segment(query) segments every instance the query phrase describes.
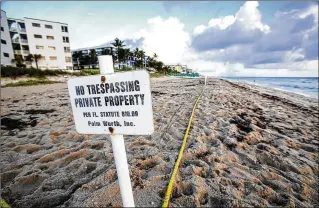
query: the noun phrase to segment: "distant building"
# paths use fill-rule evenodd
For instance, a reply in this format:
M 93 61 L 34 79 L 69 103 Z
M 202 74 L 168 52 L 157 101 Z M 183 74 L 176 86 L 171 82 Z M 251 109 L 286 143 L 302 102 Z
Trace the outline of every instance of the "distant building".
M 186 71 L 186 73 L 193 73 L 195 72 L 191 69 L 187 68 Z
M 170 68 L 172 68 L 170 69 L 178 72 L 181 73 L 187 73 L 187 66 L 186 65 L 182 65 L 179 64 L 175 65 L 165 65 Z
M 40 69 L 73 69 L 70 47 L 70 41 L 68 31 L 68 24 L 64 23 L 49 21 L 25 17 L 22 21 L 22 19 L 7 18 L 5 12 L 1 9 L 1 65 L 13 65 L 12 60 L 19 56 L 25 60 L 29 54 L 39 54 L 43 57 L 37 62 Z M 31 66 L 30 62 L 23 62 L 29 67 Z M 32 66 L 35 68 L 35 63 L 33 61 Z

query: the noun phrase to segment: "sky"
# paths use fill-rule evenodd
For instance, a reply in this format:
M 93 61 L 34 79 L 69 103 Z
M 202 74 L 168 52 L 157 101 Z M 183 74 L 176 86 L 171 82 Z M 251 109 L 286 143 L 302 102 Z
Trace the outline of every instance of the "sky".
M 1 3 L 1 9 L 6 11 L 8 17 L 19 18 L 27 17 L 68 23 L 71 49 L 75 49 L 96 46 L 107 45 L 117 37 L 124 41 L 128 47 L 140 47 L 149 55 L 158 54 L 158 59 L 167 64 L 183 64 L 203 74 L 211 76 L 233 76 L 304 77 L 318 77 L 318 2 L 256 1 L 156 1 L 113 1 L 54 1 L 14 1 Z

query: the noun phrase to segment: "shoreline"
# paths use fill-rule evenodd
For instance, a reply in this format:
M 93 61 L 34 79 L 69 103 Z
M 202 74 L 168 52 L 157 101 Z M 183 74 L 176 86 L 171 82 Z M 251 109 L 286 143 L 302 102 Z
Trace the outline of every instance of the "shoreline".
M 274 87 L 270 85 L 266 86 L 262 84 L 256 83 L 255 84 L 251 82 L 247 81 L 242 81 L 234 80 L 226 78 L 218 78 L 221 79 L 237 83 L 247 84 L 248 85 L 255 86 L 263 88 L 268 88 L 276 90 L 285 92 L 290 93 L 301 95 L 308 98 L 311 98 L 319 100 L 319 97 L 314 97 L 308 94 L 303 93 L 301 92 L 297 92 L 285 89 Z M 255 77 L 258 78 L 263 78 L 261 77 Z M 312 76 L 311 78 L 313 78 Z

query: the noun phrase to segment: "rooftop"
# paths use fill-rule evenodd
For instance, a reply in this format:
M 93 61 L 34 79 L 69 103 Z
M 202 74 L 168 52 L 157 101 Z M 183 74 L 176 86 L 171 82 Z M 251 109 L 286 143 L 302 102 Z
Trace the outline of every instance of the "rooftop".
M 11 18 L 8 17 L 7 19 L 10 20 L 14 20 L 23 21 L 25 21 L 21 19 Z
M 26 17 L 23 18 L 28 19 L 29 19 L 41 21 L 50 22 L 55 23 L 69 25 L 66 23 L 64 23 L 52 21 L 39 19 L 32 18 Z

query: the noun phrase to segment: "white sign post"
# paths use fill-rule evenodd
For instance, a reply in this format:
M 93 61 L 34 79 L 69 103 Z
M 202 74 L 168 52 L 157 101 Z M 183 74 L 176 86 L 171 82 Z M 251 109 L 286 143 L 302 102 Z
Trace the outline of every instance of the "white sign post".
M 123 204 L 124 207 L 135 207 L 134 202 L 124 142 L 123 135 L 148 135 L 152 134 L 154 130 L 152 106 L 151 100 L 150 79 L 147 71 L 134 71 L 114 74 L 113 61 L 111 56 L 108 55 L 98 56 L 101 75 L 90 76 L 81 78 L 69 79 L 68 86 L 76 129 L 80 134 L 111 134 L 111 138 L 112 146 Z

